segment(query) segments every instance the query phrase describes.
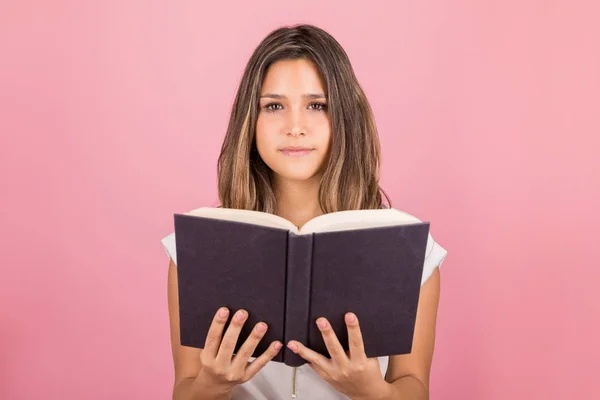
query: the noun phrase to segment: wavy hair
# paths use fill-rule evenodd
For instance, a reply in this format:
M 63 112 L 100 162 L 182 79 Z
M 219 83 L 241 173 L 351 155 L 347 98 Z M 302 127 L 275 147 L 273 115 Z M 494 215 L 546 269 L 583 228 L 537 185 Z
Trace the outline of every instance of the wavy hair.
M 262 83 L 270 66 L 279 60 L 306 59 L 314 63 L 325 86 L 331 123 L 331 147 L 320 183 L 318 201 L 324 213 L 347 210 L 376 209 L 384 207 L 383 196 L 387 201 L 387 206 L 391 207 L 391 200 L 379 185 L 380 149 L 378 134 L 371 107 L 356 77 L 348 57 L 341 45 L 323 29 L 307 24 L 282 27 L 274 30 L 261 41 L 251 56 L 246 66 L 234 100 L 226 134 L 217 163 L 218 193 L 221 207 L 252 210 L 274 213 L 276 209 L 276 197 L 272 186 L 271 171 L 261 158 L 256 147 L 255 136 Z

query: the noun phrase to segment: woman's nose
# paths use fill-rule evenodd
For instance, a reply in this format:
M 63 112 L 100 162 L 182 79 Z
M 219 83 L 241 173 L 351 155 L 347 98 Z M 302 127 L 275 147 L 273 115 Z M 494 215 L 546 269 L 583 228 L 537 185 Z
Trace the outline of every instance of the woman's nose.
M 302 110 L 293 109 L 288 114 L 288 122 L 287 127 L 286 134 L 293 136 L 304 135 L 306 134 L 305 117 Z

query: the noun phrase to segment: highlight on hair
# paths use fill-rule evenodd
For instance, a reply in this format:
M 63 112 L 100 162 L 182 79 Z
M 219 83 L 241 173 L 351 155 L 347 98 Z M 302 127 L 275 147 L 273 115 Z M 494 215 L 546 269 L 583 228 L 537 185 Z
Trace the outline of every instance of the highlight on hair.
M 255 136 L 259 107 L 259 100 L 262 83 L 270 66 L 279 60 L 307 59 L 315 64 L 325 87 L 331 121 L 331 147 L 319 188 L 319 203 L 324 213 L 337 211 L 381 208 L 385 206 L 382 195 L 387 199 L 387 206 L 391 207 L 391 200 L 379 185 L 380 167 L 380 145 L 376 126 L 370 105 L 355 75 L 347 54 L 338 42 L 324 30 L 312 25 L 300 24 L 293 26 L 281 27 L 268 34 L 255 49 L 246 66 L 235 97 L 226 134 L 217 163 L 218 193 L 221 207 L 252 210 L 274 213 L 276 209 L 276 199 L 272 185 L 270 169 L 260 157 L 255 144 Z

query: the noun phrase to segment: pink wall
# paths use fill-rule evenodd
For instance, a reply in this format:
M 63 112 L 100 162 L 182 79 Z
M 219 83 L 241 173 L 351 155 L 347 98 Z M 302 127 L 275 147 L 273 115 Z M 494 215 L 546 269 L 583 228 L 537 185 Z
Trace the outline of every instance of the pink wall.
M 1 226 L 3 262 L 0 283 L 0 399 L 167 399 L 173 379 L 166 297 L 167 259 L 159 240 L 172 231 L 172 213 L 215 202 L 215 165 L 235 87 L 252 49 L 269 30 L 286 23 L 311 22 L 328 30 L 345 46 L 375 110 L 383 146 L 383 185 L 395 200 L 395 206 L 432 222 L 433 237 L 450 252 L 442 272 L 442 292 L 432 386 L 432 399 L 600 399 L 597 374 L 600 369 L 598 231 L 600 219 L 600 139 L 600 29 L 596 23 L 600 8 L 595 1 L 403 1 L 384 6 L 347 6 L 347 2 L 298 2 L 293 4 L 261 1 L 204 6 L 200 2 L 110 1 L 89 2 L 45 1 L 3 2 L 0 6 L 0 112 L 2 191 Z

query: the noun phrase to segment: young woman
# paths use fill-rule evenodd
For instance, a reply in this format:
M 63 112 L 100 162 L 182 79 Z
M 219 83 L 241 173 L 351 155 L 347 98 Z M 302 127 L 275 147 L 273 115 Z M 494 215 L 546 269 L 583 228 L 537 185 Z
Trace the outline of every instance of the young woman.
M 346 53 L 336 40 L 323 30 L 310 24 L 276 29 L 261 42 L 249 60 L 236 96 L 218 164 L 218 189 L 221 207 L 263 211 L 284 217 L 299 227 L 316 216 L 335 211 L 391 207 L 391 202 L 379 185 L 380 148 L 376 128 L 368 101 L 356 78 Z M 233 349 L 248 313 L 237 309 L 228 330 L 223 329 L 230 311 L 224 308 L 216 312 L 204 349 L 181 346 L 179 340 L 178 295 L 174 232 L 162 240 L 170 257 L 168 291 L 172 349 L 175 369 L 174 399 L 281 399 L 293 397 L 300 399 L 427 399 L 433 351 L 440 284 L 439 268 L 447 252 L 429 236 L 412 350 L 410 354 L 367 359 L 364 350 L 359 321 L 352 312 L 345 315 L 351 349 L 345 352 L 325 318 L 316 321 L 332 358 L 327 358 L 294 341 L 287 343 L 272 343 L 267 351 L 255 359 L 250 357 L 268 327 L 260 322 L 234 357 Z M 309 362 L 296 369 L 271 361 L 284 344 Z M 381 315 L 381 323 L 386 324 L 386 315 Z

